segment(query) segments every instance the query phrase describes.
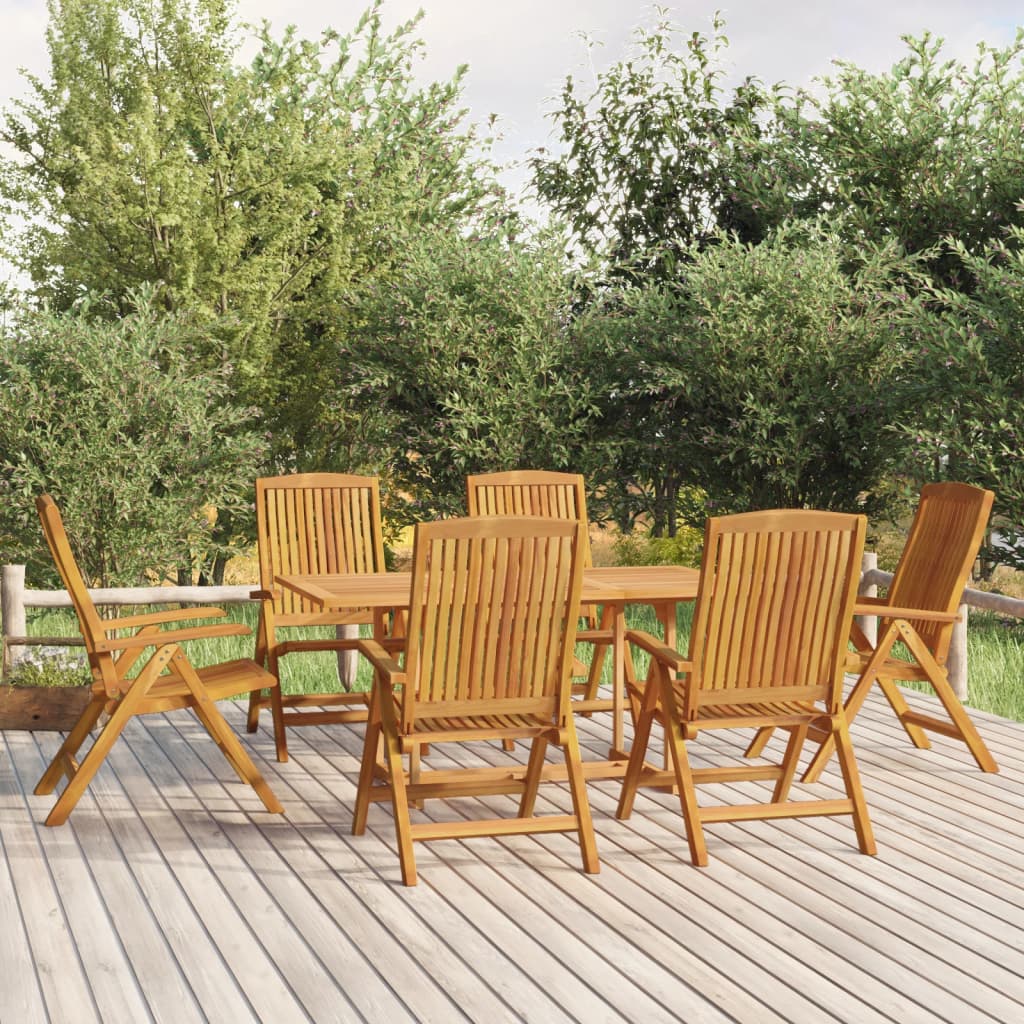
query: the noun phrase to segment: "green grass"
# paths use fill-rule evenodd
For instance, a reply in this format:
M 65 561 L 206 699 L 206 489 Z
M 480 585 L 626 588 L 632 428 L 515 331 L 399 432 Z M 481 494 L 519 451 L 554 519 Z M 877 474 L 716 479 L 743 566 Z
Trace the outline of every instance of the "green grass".
M 1024 721 L 1024 620 L 1004 619 L 988 613 L 976 612 L 971 615 L 968 633 L 969 705 L 1013 720 Z M 290 656 L 282 660 L 282 685 L 284 692 L 332 692 L 338 689 L 335 655 L 329 652 Z M 194 662 L 200 666 L 253 654 L 254 636 L 218 638 L 191 642 L 186 646 Z M 69 636 L 78 634 L 72 613 L 59 610 L 29 610 L 28 633 L 41 636 Z M 660 629 L 651 609 L 645 606 L 628 608 L 627 619 L 630 626 L 660 635 Z M 255 604 L 227 605 L 228 618 L 255 628 L 258 610 Z M 677 623 L 679 648 L 686 650 L 693 607 L 685 603 L 679 607 Z M 51 683 L 62 674 L 49 666 L 22 672 L 18 680 L 27 683 Z M 372 680 L 365 660 L 360 659 L 355 689 L 368 689 Z M 635 660 L 637 673 L 646 673 L 646 656 L 638 651 Z M 293 632 L 295 636 L 331 635 L 329 631 L 302 630 Z M 583 660 L 589 659 L 589 645 L 580 644 L 576 650 Z M 85 678 L 80 670 L 69 677 L 67 682 L 81 682 Z M 611 666 L 606 660 L 603 681 L 610 682 Z
M 973 612 L 970 617 L 967 633 L 969 688 L 969 705 L 1009 719 L 1024 721 L 1024 620 L 1001 618 L 991 613 Z

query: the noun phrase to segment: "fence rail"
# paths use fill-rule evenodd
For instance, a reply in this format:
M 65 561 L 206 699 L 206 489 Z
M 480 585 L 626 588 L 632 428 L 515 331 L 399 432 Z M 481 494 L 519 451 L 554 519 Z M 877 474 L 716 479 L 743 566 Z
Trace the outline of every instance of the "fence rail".
M 5 565 L 0 568 L 0 602 L 2 654 L 2 670 L 5 674 L 18 661 L 21 648 L 29 646 L 83 646 L 82 637 L 44 637 L 27 635 L 26 608 L 73 608 L 70 596 L 66 590 L 46 591 L 25 589 L 25 565 Z M 140 606 L 158 604 L 191 604 L 202 605 L 251 602 L 257 600 L 251 597 L 255 584 L 230 586 L 172 586 L 121 588 L 93 588 L 88 591 L 97 606 Z M 337 653 L 339 677 L 349 686 L 355 680 L 356 652 L 342 651 Z M 342 625 L 336 627 L 339 638 L 357 636 L 358 626 Z
M 63 646 L 82 646 L 82 637 L 36 637 L 27 635 L 25 608 L 71 608 L 72 603 L 67 591 L 26 590 L 25 585 L 25 566 L 9 565 L 0 568 L 0 613 L 2 617 L 2 651 L 4 672 L 19 660 L 14 650 L 30 645 Z M 214 587 L 180 586 L 133 588 L 99 588 L 90 590 L 94 603 L 101 606 L 168 604 L 214 604 L 251 602 L 252 585 Z M 967 697 L 967 627 L 969 606 L 1024 619 L 1024 600 L 966 588 L 960 610 L 960 619 L 955 625 L 947 667 L 951 684 L 960 699 Z M 892 574 L 878 570 L 875 553 L 865 553 L 859 592 L 864 595 L 876 593 L 879 586 L 886 586 L 892 581 Z M 350 683 L 354 677 L 354 658 L 339 656 L 339 674 Z M 872 617 L 859 620 L 868 638 L 874 640 L 877 620 Z M 338 635 L 350 635 L 351 628 L 340 625 Z
M 959 617 L 954 626 L 946 668 L 951 686 L 960 700 L 966 700 L 968 693 L 967 636 L 969 609 L 973 607 L 1017 618 L 1024 618 L 1024 601 L 1002 595 L 966 588 L 959 609 Z M 893 574 L 879 570 L 877 566 L 877 554 L 870 552 L 864 555 L 859 593 L 866 596 L 874 596 L 879 586 L 886 587 L 892 582 Z M 877 631 L 877 617 L 866 617 L 858 620 L 868 639 L 874 644 Z

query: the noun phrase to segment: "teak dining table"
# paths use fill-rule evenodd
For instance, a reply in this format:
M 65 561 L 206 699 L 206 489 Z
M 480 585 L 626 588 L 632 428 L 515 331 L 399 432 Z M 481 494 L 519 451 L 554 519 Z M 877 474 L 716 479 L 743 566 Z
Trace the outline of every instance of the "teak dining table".
M 625 642 L 625 608 L 631 604 L 646 604 L 652 606 L 661 625 L 666 644 L 673 647 L 676 642 L 676 608 L 679 603 L 696 599 L 700 573 L 695 569 L 672 565 L 664 566 L 592 567 L 583 571 L 582 603 L 600 605 L 602 609 L 601 629 L 611 633 L 610 645 L 613 662 L 611 700 L 574 700 L 574 706 L 580 711 L 612 710 L 612 744 L 608 760 L 584 762 L 585 773 L 591 777 L 606 777 L 624 774 L 628 755 L 624 748 L 625 683 L 629 655 Z M 329 610 L 364 608 L 374 611 L 374 635 L 383 637 L 387 616 L 391 611 L 407 609 L 410 603 L 412 575 L 409 571 L 380 573 L 322 574 L 285 574 L 276 577 L 276 583 Z

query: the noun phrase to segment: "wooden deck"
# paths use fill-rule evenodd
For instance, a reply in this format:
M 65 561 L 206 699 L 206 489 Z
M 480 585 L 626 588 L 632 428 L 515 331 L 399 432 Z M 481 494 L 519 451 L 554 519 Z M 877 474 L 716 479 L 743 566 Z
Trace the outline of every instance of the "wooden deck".
M 134 721 L 66 826 L 49 830 L 40 825 L 52 802 L 29 794 L 57 740 L 56 733 L 0 733 L 0 1023 L 167 1022 L 419 1021 L 740 1022 L 1021 1022 L 1024 1014 L 1024 725 L 974 716 L 1003 771 L 995 776 L 979 773 L 962 747 L 937 736 L 932 752 L 913 749 L 880 699 L 871 699 L 853 729 L 879 849 L 877 859 L 858 854 L 848 820 L 816 819 L 711 826 L 707 870 L 689 865 L 678 808 L 669 796 L 642 791 L 630 822 L 615 821 L 616 781 L 590 783 L 603 872 L 584 876 L 572 838 L 558 835 L 417 845 L 420 886 L 401 888 L 389 809 L 373 807 L 367 836 L 348 834 L 362 728 L 341 726 L 290 732 L 291 763 L 277 766 L 268 732 L 246 738 L 287 810 L 286 818 L 266 814 L 187 713 Z M 611 736 L 607 715 L 580 721 L 589 757 L 602 756 Z M 567 806 L 565 786 L 545 786 L 543 799 Z M 716 796 L 746 802 L 742 788 L 721 786 Z M 499 759 L 497 748 L 479 747 L 470 756 Z M 457 809 L 431 804 L 431 813 L 456 814 Z M 243 728 L 242 711 L 231 708 L 232 723 Z M 836 775 L 827 773 L 820 786 L 835 788 Z

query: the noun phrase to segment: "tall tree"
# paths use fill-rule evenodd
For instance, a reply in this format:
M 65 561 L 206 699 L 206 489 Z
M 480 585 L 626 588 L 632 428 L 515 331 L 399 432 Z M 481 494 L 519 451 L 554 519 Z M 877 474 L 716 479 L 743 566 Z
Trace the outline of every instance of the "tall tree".
M 494 182 L 472 160 L 474 132 L 460 128 L 461 69 L 450 82 L 418 87 L 411 68 L 422 47 L 411 22 L 385 34 L 379 1 L 365 13 L 350 36 L 327 30 L 318 43 L 300 39 L 291 29 L 276 41 L 265 24 L 257 33 L 259 50 L 248 68 L 235 64 L 242 35 L 228 0 L 49 0 L 50 80 L 29 79 L 32 95 L 7 112 L 2 135 L 16 153 L 5 169 L 12 196 L 32 216 L 12 255 L 31 276 L 37 295 L 64 309 L 87 291 L 123 297 L 141 282 L 152 283 L 167 309 L 187 309 L 209 327 L 210 343 L 195 358 L 230 369 L 237 393 L 266 409 L 308 391 L 301 376 L 309 348 L 345 314 L 352 293 L 386 272 L 394 251 L 413 225 L 470 212 L 486 201 Z M 329 345 L 313 353 L 327 358 Z
M 776 121 L 764 148 L 773 152 L 773 174 L 745 182 L 749 197 L 786 214 L 827 211 L 842 214 L 846 238 L 883 244 L 898 243 L 906 253 L 924 253 L 937 283 L 968 292 L 974 285 L 962 253 L 981 254 L 989 242 L 1005 239 L 1010 227 L 1024 225 L 1024 76 L 1024 29 L 1003 49 L 980 43 L 973 63 L 942 58 L 943 41 L 925 33 L 921 38 L 904 37 L 908 53 L 889 70 L 878 75 L 841 61 L 836 75 L 822 79 L 823 94 L 777 104 Z
M 659 18 L 651 28 L 638 27 L 630 55 L 598 73 L 595 87 L 589 90 L 569 75 L 552 116 L 559 136 L 555 151 L 541 150 L 533 159 L 534 185 L 540 198 L 569 225 L 578 246 L 607 260 L 611 277 L 642 275 L 668 278 L 684 252 L 707 243 L 721 226 L 740 232 L 745 239 L 756 240 L 764 233 L 753 208 L 739 209 L 733 181 L 748 138 L 757 138 L 759 114 L 769 106 L 769 96 L 753 78 L 742 83 L 727 103 L 722 85 L 723 55 L 728 43 L 720 16 L 715 15 L 710 36 L 697 31 L 687 35 L 658 9 Z
M 456 230 L 497 200 L 494 174 L 459 106 L 463 68 L 447 82 L 418 86 L 412 69 L 422 50 L 414 20 L 386 33 L 379 0 L 371 6 L 348 36 L 329 29 L 314 43 L 289 30 L 276 40 L 266 25 L 256 31 L 258 50 L 248 67 L 236 63 L 243 35 L 230 0 L 49 0 L 50 78 L 29 78 L 30 96 L 7 111 L 0 134 L 15 154 L 0 167 L 0 188 L 27 216 L 27 227 L 8 246 L 13 259 L 31 276 L 36 296 L 63 310 L 85 294 L 102 293 L 114 298 L 113 315 L 127 310 L 132 289 L 148 282 L 167 311 L 186 311 L 202 327 L 188 356 L 197 368 L 224 371 L 239 402 L 261 409 L 274 468 L 337 465 L 364 469 L 377 455 L 362 444 L 363 423 L 331 398 L 345 375 L 340 353 L 357 324 L 351 316 L 360 293 L 385 278 L 410 237 L 435 222 Z

